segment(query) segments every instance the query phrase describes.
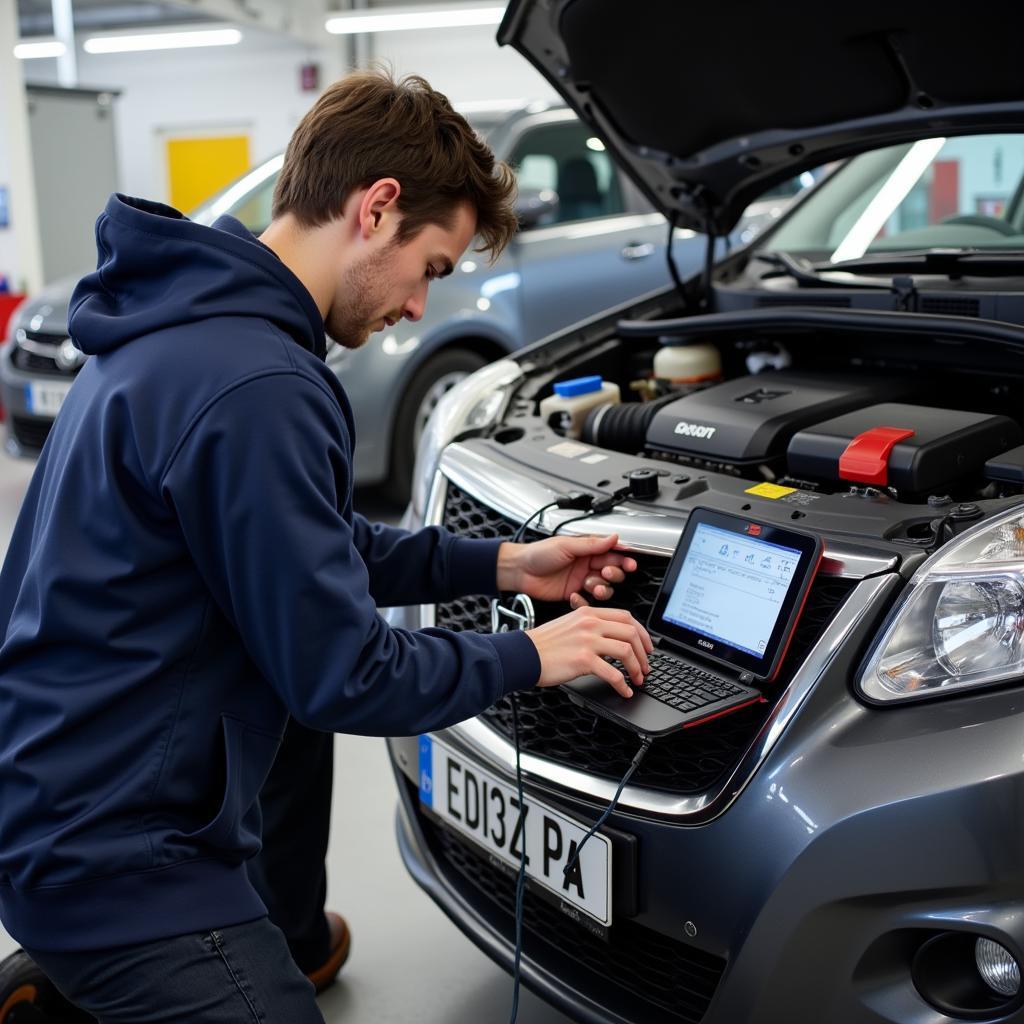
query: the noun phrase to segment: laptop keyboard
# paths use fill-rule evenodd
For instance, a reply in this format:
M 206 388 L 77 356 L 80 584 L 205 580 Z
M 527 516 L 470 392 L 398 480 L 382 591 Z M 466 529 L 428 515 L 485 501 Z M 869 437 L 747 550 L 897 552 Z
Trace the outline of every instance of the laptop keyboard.
M 648 656 L 651 671 L 644 679 L 642 690 L 650 696 L 683 712 L 695 711 L 712 704 L 750 693 L 749 689 L 715 674 L 708 672 L 657 651 Z M 621 663 L 615 662 L 616 667 L 623 669 Z M 624 672 L 628 683 L 630 677 Z

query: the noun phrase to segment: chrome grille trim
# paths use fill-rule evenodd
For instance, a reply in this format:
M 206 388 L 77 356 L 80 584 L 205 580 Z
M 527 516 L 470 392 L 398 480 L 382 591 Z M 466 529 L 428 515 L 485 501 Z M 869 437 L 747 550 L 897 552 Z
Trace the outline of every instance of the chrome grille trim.
M 445 448 L 440 461 L 440 473 L 467 493 L 502 515 L 516 522 L 522 522 L 535 511 L 555 498 L 557 493 L 545 485 L 503 465 L 499 466 L 464 444 L 454 443 Z M 622 504 L 611 513 L 569 524 L 563 532 L 567 534 L 618 534 L 623 547 L 634 551 L 669 557 L 674 552 L 685 524 L 684 519 L 647 508 Z M 824 552 L 823 574 L 858 580 L 876 574 L 894 572 L 898 563 L 896 556 L 873 555 L 829 543 Z M 534 529 L 542 533 L 550 532 L 557 524 L 578 516 L 577 511 L 551 509 L 534 523 Z M 440 522 L 440 518 L 426 520 L 430 523 Z M 432 489 L 431 501 L 438 497 Z M 432 503 L 430 513 L 436 511 Z
M 891 575 L 866 579 L 854 589 L 841 612 L 826 629 L 807 657 L 736 767 L 713 789 L 695 796 L 680 797 L 640 787 L 627 786 L 619 802 L 619 807 L 660 819 L 674 819 L 689 824 L 703 823 L 725 812 L 761 767 L 799 708 L 863 615 L 868 613 L 890 594 L 897 582 L 897 576 Z M 590 798 L 599 803 L 607 803 L 614 795 L 617 784 L 526 753 L 521 756 L 524 778 L 558 792 Z M 446 730 L 447 735 L 488 764 L 512 777 L 516 771 L 514 746 L 478 719 L 473 719 Z
M 735 767 L 715 787 L 701 794 L 682 797 L 637 786 L 625 787 L 618 806 L 650 817 L 697 825 L 725 813 L 760 768 L 809 694 L 862 618 L 889 598 L 900 578 L 892 571 L 860 579 L 840 611 L 824 630 Z M 505 516 L 520 521 L 554 496 L 549 489 L 520 475 L 500 471 L 483 457 L 456 443 L 445 450 L 431 488 L 424 525 L 442 524 L 449 481 Z M 524 752 L 520 757 L 524 778 L 543 788 L 605 804 L 613 798 L 617 784 Z M 443 732 L 453 742 L 509 777 L 515 774 L 515 747 L 479 719 L 470 719 Z M 622 528 L 609 525 L 609 521 L 629 518 L 617 514 L 599 517 L 587 522 L 587 532 L 619 532 L 627 548 L 668 556 L 673 551 L 683 524 L 666 516 L 658 517 L 676 525 L 651 528 L 643 545 L 633 544 Z M 435 605 L 420 606 L 420 628 L 436 624 Z M 674 535 L 670 548 L 650 545 L 652 536 L 658 529 L 663 543 Z M 558 521 L 555 517 L 539 527 L 543 533 Z M 489 467 L 482 477 L 475 475 L 484 467 Z M 508 503 L 502 506 L 496 492 Z

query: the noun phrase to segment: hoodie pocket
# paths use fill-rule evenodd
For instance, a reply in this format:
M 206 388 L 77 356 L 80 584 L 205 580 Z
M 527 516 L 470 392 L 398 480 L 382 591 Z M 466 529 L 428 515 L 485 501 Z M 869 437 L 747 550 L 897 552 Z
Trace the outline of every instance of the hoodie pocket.
M 214 817 L 199 829 L 184 836 L 194 844 L 216 848 L 220 852 L 229 851 L 250 855 L 259 846 L 259 816 L 250 814 L 273 764 L 280 742 L 279 736 L 259 730 L 231 716 L 221 715 L 224 750 L 224 791 L 220 805 Z

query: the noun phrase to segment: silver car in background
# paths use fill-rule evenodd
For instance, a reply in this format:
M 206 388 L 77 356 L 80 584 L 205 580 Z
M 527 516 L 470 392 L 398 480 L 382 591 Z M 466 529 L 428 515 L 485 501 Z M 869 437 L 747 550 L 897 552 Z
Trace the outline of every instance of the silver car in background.
M 355 457 L 356 480 L 361 486 L 387 482 L 391 497 L 405 500 L 418 438 L 431 411 L 446 391 L 484 364 L 578 320 L 597 304 L 614 305 L 665 286 L 669 279 L 665 258 L 666 222 L 618 172 L 599 140 L 566 108 L 536 101 L 501 110 L 481 109 L 468 115 L 498 154 L 516 167 L 521 189 L 522 231 L 494 266 L 470 252 L 443 286 L 432 289 L 426 316 L 419 323 L 401 322 L 356 352 L 333 345 L 327 360 L 343 382 L 354 409 L 358 430 Z M 75 279 L 64 279 L 25 303 L 14 316 L 0 366 L 0 384 L 7 414 L 7 449 L 12 454 L 34 456 L 40 451 L 66 392 L 85 359 L 67 337 L 67 310 Z M 198 223 L 210 223 L 223 213 L 232 215 L 258 234 L 270 221 L 273 189 L 284 157 L 279 154 L 255 168 L 191 214 Z M 700 263 L 702 242 L 691 232 L 681 232 L 675 248 L 682 272 L 690 272 Z

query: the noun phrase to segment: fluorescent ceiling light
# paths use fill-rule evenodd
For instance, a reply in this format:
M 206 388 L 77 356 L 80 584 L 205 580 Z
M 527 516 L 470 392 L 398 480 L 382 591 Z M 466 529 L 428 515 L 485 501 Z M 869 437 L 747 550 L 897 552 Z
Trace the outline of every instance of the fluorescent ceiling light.
M 356 34 L 406 30 L 461 27 L 499 24 L 504 14 L 504 6 L 476 6 L 464 5 L 456 7 L 393 8 L 386 13 L 345 13 L 329 17 L 325 24 L 326 30 L 333 34 Z
M 47 40 L 43 41 L 22 42 L 15 45 L 14 54 L 16 58 L 21 59 L 54 58 L 63 56 L 66 51 L 66 47 L 64 43 L 58 40 Z
M 94 36 L 87 39 L 83 45 L 86 52 L 97 54 L 229 45 L 237 44 L 243 37 L 238 29 L 228 28 L 222 29 L 153 33 L 137 35 L 120 35 Z
M 923 139 L 914 143 L 830 257 L 829 262 L 834 263 L 862 257 L 879 232 L 899 205 L 903 201 L 945 144 L 946 138 Z

